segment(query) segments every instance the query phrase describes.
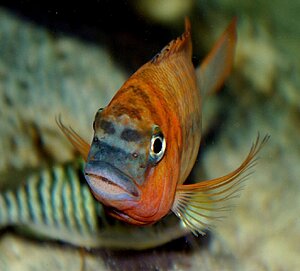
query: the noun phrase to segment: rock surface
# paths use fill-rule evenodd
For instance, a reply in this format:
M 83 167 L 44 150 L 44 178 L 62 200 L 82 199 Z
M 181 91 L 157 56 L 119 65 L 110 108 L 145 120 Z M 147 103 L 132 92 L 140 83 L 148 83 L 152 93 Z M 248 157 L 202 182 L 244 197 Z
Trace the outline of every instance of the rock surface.
M 55 122 L 55 117 L 61 115 L 65 123 L 70 125 L 89 141 L 92 135 L 92 122 L 98 107 L 105 106 L 123 82 L 125 78 L 124 72 L 114 64 L 105 47 L 81 42 L 71 37 L 54 35 L 48 31 L 29 22 L 21 19 L 1 9 L 0 14 L 0 95 L 0 112 L 1 120 L 0 143 L 1 153 L 6 153 L 0 157 L 0 171 L 8 167 L 21 168 L 28 166 L 39 166 L 46 158 L 50 160 L 63 161 L 72 158 L 72 148 L 63 137 L 59 135 L 59 130 Z

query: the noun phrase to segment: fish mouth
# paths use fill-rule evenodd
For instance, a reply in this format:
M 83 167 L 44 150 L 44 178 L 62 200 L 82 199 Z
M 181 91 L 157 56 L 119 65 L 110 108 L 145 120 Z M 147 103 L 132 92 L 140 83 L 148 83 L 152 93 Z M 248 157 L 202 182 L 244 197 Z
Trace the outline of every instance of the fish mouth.
M 130 177 L 120 170 L 114 166 L 106 162 L 97 160 L 92 160 L 87 163 L 85 167 L 85 176 L 88 183 L 93 193 L 99 201 L 116 200 L 137 200 L 140 196 L 140 192 L 137 186 L 134 181 Z

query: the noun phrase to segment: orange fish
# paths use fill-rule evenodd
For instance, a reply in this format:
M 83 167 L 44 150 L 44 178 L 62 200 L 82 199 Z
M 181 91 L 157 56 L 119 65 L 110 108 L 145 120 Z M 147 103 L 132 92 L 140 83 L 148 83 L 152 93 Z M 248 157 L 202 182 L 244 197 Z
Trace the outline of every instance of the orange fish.
M 204 96 L 220 87 L 231 71 L 236 43 L 236 19 L 232 21 L 199 68 L 195 70 L 192 63 L 192 49 L 190 23 L 186 18 L 184 33 L 164 47 L 161 52 L 135 72 L 124 84 L 106 107 L 98 110 L 93 126 L 94 136 L 91 146 L 87 143 L 71 128 L 65 127 L 59 119 L 58 124 L 70 141 L 79 151 L 86 161 L 85 170 L 86 179 L 95 198 L 106 206 L 107 211 L 114 217 L 135 225 L 148 225 L 158 221 L 172 210 L 193 233 L 201 233 L 212 225 L 214 221 L 222 216 L 222 212 L 227 209 L 229 200 L 238 192 L 240 183 L 249 175 L 245 172 L 255 163 L 255 157 L 269 137 L 257 138 L 244 162 L 234 171 L 222 177 L 193 184 L 184 184 L 195 162 L 200 144 L 201 132 L 201 103 Z

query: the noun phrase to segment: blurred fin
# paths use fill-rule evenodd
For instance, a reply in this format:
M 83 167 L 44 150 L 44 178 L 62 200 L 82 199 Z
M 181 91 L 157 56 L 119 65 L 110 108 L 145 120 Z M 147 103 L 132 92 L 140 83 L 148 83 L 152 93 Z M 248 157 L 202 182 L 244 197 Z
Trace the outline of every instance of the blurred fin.
M 226 79 L 230 73 L 232 68 L 237 38 L 236 30 L 237 20 L 238 19 L 234 18 L 229 25 L 220 38 L 215 44 L 213 48 L 203 61 L 200 66 L 196 71 L 198 82 L 202 97 L 204 98 L 208 95 L 213 93 L 219 89 Z

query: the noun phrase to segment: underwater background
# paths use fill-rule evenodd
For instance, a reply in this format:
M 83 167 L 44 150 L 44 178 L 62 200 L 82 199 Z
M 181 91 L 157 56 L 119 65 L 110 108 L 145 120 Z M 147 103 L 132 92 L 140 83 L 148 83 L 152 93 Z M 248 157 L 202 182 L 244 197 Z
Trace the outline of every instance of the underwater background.
M 258 163 L 236 202 L 236 206 L 224 221 L 205 237 L 188 236 L 159 248 L 139 252 L 133 251 L 121 252 L 104 249 L 85 251 L 84 256 L 85 270 L 281 270 L 300 270 L 300 105 L 300 2 L 295 0 L 283 1 L 232 1 L 169 0 L 165 1 L 132 0 L 128 1 L 87 1 L 77 4 L 68 4 L 64 7 L 57 1 L 2 1 L 0 8 L 0 176 L 1 188 L 13 181 L 8 173 L 42 167 L 50 163 L 61 163 L 74 159 L 76 154 L 55 123 L 55 116 L 59 115 L 89 142 L 92 137 L 92 125 L 95 114 L 99 107 L 104 107 L 129 75 L 154 56 L 163 46 L 183 32 L 185 15 L 191 18 L 194 58 L 195 66 L 203 58 L 234 16 L 238 17 L 238 42 L 233 72 L 221 91 L 205 101 L 203 112 L 203 125 L 204 133 L 198 160 L 190 178 L 199 181 L 223 175 L 236 167 L 246 155 L 258 132 L 262 135 L 268 133 L 272 137 L 261 153 Z M 82 258 L 80 249 L 64 243 L 34 239 L 20 235 L 12 229 L 2 229 L 0 239 L 0 271 L 55 270 L 81 270 Z

